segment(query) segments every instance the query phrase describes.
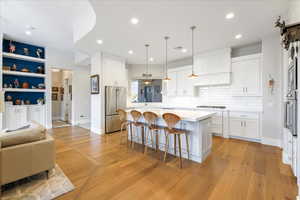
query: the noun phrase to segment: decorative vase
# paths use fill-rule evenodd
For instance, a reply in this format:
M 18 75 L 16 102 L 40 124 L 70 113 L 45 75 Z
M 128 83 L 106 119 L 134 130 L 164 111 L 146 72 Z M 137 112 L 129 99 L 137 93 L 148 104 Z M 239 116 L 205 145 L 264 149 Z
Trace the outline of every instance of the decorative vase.
M 22 88 L 28 89 L 29 87 L 29 83 L 27 82 L 23 82 L 22 84 Z
M 16 99 L 15 101 L 15 105 L 21 105 L 22 101 L 20 99 Z

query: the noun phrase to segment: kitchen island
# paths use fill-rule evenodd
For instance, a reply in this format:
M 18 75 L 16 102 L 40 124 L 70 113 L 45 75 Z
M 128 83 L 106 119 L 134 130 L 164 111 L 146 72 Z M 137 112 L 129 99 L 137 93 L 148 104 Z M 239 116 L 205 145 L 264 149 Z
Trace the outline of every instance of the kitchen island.
M 127 109 L 128 116 L 128 120 L 132 121 L 130 113 L 131 110 L 136 110 L 142 113 L 148 111 L 156 113 L 159 117 L 156 124 L 163 127 L 167 127 L 161 116 L 165 113 L 173 113 L 181 117 L 182 121 L 177 124 L 176 128 L 183 129 L 188 131 L 188 135 L 190 155 L 190 159 L 196 162 L 202 163 L 211 151 L 212 143 L 212 135 L 209 128 L 211 121 L 211 117 L 216 113 L 214 112 L 199 111 L 187 110 L 166 109 L 150 108 L 139 108 L 137 109 Z M 133 141 L 137 143 L 143 143 L 142 135 L 143 131 L 139 128 L 132 127 L 133 135 L 138 137 L 133 137 Z M 158 146 L 161 151 L 165 151 L 165 134 L 163 130 L 161 130 L 158 135 Z M 185 137 L 181 137 L 182 157 L 188 158 L 186 145 L 186 141 Z M 168 152 L 174 155 L 174 137 L 169 137 L 169 143 L 170 141 Z M 128 130 L 128 139 L 131 140 L 130 133 L 130 127 Z M 146 123 L 142 116 L 139 122 Z M 150 147 L 150 144 L 145 144 Z

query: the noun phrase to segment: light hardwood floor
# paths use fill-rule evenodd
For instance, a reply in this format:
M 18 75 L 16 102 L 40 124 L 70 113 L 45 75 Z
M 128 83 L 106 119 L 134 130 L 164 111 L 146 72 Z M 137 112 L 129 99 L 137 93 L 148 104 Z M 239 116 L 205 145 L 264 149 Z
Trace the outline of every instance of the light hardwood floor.
M 77 188 L 73 191 L 57 199 L 62 200 L 100 200 L 111 199 L 134 200 L 138 199 L 165 200 L 182 200 L 186 199 L 205 200 L 294 200 L 297 194 L 296 179 L 292 176 L 291 169 L 281 162 L 281 149 L 259 144 L 230 139 L 225 139 L 217 137 L 213 138 L 213 151 L 204 163 L 200 164 L 191 161 L 183 160 L 183 169 L 179 169 L 178 159 L 170 156 L 166 163 L 161 162 L 162 154 L 149 150 L 147 155 L 142 154 L 142 148 L 136 145 L 134 150 L 124 145 L 119 146 L 119 133 L 113 134 L 106 137 L 94 134 L 85 129 L 77 127 L 66 127 L 49 130 L 55 139 L 56 149 L 56 159 L 58 164 Z

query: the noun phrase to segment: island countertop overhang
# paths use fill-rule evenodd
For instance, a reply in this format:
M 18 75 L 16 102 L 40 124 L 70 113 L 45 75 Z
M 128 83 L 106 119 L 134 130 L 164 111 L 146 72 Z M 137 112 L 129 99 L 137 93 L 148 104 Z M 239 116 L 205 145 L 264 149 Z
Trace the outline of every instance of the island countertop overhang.
M 215 112 L 202 111 L 196 110 L 198 111 L 190 110 L 179 110 L 173 109 L 155 109 L 143 108 L 139 108 L 133 109 L 135 108 L 129 108 L 131 109 L 126 109 L 126 113 L 127 111 L 128 113 L 133 110 L 136 110 L 143 113 L 144 112 L 148 111 L 156 113 L 161 119 L 164 113 L 172 113 L 178 115 L 184 121 L 196 122 L 199 121 L 207 119 L 211 117 L 217 113 Z

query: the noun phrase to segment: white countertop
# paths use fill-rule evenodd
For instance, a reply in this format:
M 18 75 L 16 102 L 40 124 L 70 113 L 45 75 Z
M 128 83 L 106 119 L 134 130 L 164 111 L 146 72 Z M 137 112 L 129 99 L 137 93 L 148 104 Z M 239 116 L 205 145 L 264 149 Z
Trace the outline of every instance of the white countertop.
M 196 121 L 200 121 L 208 118 L 214 116 L 212 115 L 216 114 L 215 112 L 211 112 L 198 110 L 191 110 L 173 109 L 166 109 L 154 108 L 150 108 L 144 107 L 146 108 L 142 108 L 128 109 L 125 111 L 129 112 L 132 110 L 136 110 L 141 112 L 150 111 L 156 113 L 160 118 L 165 113 L 173 113 L 179 116 L 184 121 L 191 121 L 195 122 Z

